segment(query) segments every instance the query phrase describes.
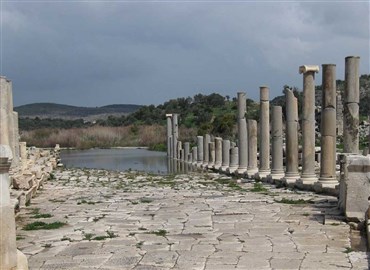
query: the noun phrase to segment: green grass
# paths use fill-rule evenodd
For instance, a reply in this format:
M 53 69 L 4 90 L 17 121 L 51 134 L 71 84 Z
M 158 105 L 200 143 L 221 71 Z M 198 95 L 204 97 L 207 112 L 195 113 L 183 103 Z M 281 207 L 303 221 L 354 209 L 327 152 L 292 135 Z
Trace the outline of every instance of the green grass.
M 66 223 L 57 221 L 58 222 L 48 223 L 37 221 L 35 222 L 31 223 L 24 226 L 23 229 L 24 230 L 46 230 L 57 229 L 62 227 L 66 225 Z
M 253 192 L 267 192 L 268 190 L 264 187 L 262 183 L 256 182 L 258 183 L 254 183 L 254 187 L 249 191 Z
M 274 200 L 275 202 L 280 203 L 296 205 L 305 204 L 312 204 L 313 202 L 312 200 L 308 200 L 300 199 L 296 200 L 292 199 L 283 198 L 280 200 Z
M 30 217 L 36 219 L 43 218 L 49 218 L 53 216 L 54 215 L 48 214 L 36 214 Z
M 167 233 L 167 231 L 162 229 L 161 230 L 148 232 L 148 234 L 153 234 L 158 236 L 162 236 L 165 237 Z
M 141 198 L 140 201 L 142 203 L 150 203 L 154 200 L 147 198 Z
M 352 248 L 348 247 L 344 248 L 347 250 L 343 251 L 343 253 L 347 253 L 347 254 L 354 251 Z
M 136 246 L 137 248 L 141 248 L 142 247 L 144 242 L 142 241 L 141 241 L 137 243 Z
M 26 238 L 22 236 L 16 236 L 16 240 L 22 240 Z

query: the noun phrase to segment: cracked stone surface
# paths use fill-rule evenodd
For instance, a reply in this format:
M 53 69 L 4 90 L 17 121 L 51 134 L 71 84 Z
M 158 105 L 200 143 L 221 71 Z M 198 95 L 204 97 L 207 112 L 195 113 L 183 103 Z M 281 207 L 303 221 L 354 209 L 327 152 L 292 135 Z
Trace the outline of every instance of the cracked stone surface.
M 23 209 L 17 221 L 17 247 L 28 256 L 30 269 L 179 269 L 302 269 L 369 269 L 369 253 L 351 250 L 350 226 L 345 223 L 337 208 L 337 198 L 275 187 L 254 182 L 238 183 L 234 179 L 214 173 L 195 173 L 163 176 L 136 172 L 113 172 L 102 170 L 69 169 L 55 172 L 55 179 L 48 181 L 29 206 Z M 24 225 L 38 221 L 49 223 L 64 222 L 64 226 L 51 230 L 24 230 Z

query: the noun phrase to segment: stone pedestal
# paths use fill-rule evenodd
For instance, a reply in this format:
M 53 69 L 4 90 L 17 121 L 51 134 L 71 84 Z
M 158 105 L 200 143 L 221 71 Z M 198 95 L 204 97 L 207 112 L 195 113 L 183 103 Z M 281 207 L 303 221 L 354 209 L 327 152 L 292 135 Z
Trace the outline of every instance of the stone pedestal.
M 344 128 L 343 133 L 344 153 L 352 153 L 359 154 L 359 95 L 360 97 L 359 88 L 359 65 L 360 57 L 349 56 L 345 58 L 345 82 L 344 97 L 343 120 Z
M 246 119 L 245 114 L 246 116 L 246 94 L 242 92 L 238 92 L 237 96 L 238 104 L 237 102 L 238 108 L 237 118 L 238 130 L 238 136 L 239 162 L 239 166 L 237 172 L 239 174 L 243 174 L 247 171 L 248 161 L 248 137 Z
M 231 174 L 236 172 L 236 171 L 238 168 L 238 156 L 239 152 L 238 147 L 234 147 L 230 149 L 230 164 L 228 170 L 227 168 L 227 172 Z
M 270 132 L 269 109 L 269 88 L 265 86 L 261 86 L 260 89 L 260 132 L 259 155 L 259 166 L 258 177 L 261 179 L 266 178 L 270 173 Z
M 171 154 L 171 143 L 170 139 L 172 135 L 172 114 L 166 114 L 167 124 L 167 157 L 172 157 Z
M 336 66 L 332 64 L 322 65 L 323 78 L 322 76 L 322 100 L 321 123 L 320 129 L 321 133 L 321 156 L 320 173 L 319 182 L 315 184 L 315 189 L 320 190 L 327 187 L 335 188 L 338 183 L 336 176 L 336 75 L 335 70 Z
M 200 167 L 203 163 L 203 156 L 204 154 L 203 149 L 203 136 L 197 136 L 197 166 Z
M 215 162 L 214 167 L 217 171 L 218 170 L 221 168 L 222 164 L 222 147 L 223 141 L 221 137 L 215 137 Z
M 272 109 L 272 165 L 271 174 L 270 176 L 271 180 L 279 180 L 284 177 L 283 158 L 283 148 L 282 113 L 282 106 L 273 106 Z
M 257 150 L 257 134 L 258 132 L 257 121 L 255 120 L 248 119 L 248 158 L 249 156 L 248 162 L 247 177 L 250 178 L 254 178 L 256 174 L 258 171 Z
M 299 68 L 299 73 L 303 75 L 303 101 L 302 124 L 302 135 L 303 139 L 302 152 L 302 174 L 300 180 L 296 183 L 299 185 L 312 185 L 318 180 L 315 173 L 315 73 L 319 72 L 319 67 L 315 65 L 313 66 L 304 65 Z
M 178 132 L 178 115 L 176 114 L 172 114 L 172 139 L 173 149 L 172 147 L 173 153 L 173 158 L 176 159 L 177 159 L 178 155 L 177 150 Z
M 300 177 L 298 170 L 298 108 L 297 99 L 293 93 L 290 89 L 285 89 L 286 105 L 286 170 L 285 175 L 283 179 L 283 182 L 288 185 L 294 185 Z
M 339 207 L 345 214 L 348 221 L 363 222 L 365 219 L 365 213 L 369 207 L 369 203 L 368 199 L 370 195 L 370 156 L 366 156 L 349 154 L 343 154 L 341 161 L 341 175 L 340 184 Z
M 20 269 L 18 263 L 18 259 L 23 262 L 22 268 L 26 270 L 28 269 L 27 261 L 24 261 L 24 256 L 21 252 L 17 251 L 16 244 L 16 228 L 15 223 L 14 208 L 10 200 L 9 185 L 10 180 L 9 177 L 9 171 L 12 159 L 12 152 L 11 148 L 7 145 L 0 145 L 0 211 L 1 215 L 0 222 L 0 269 L 9 270 L 16 269 Z
M 230 162 L 230 140 L 223 140 L 222 143 L 222 164 L 221 171 L 226 172 L 227 168 L 228 169 Z

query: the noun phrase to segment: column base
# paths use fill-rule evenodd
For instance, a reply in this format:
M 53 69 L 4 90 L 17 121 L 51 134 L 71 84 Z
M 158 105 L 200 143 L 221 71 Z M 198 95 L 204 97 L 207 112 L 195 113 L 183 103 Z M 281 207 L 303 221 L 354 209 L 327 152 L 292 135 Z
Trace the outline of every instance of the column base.
M 306 177 L 301 177 L 300 179 L 296 181 L 296 186 L 301 189 L 308 190 L 314 190 L 314 185 L 318 180 L 319 179 L 315 176 L 310 177 L 304 176 Z
M 229 174 L 234 174 L 237 170 L 239 168 L 235 167 L 229 167 L 226 172 Z
M 300 178 L 300 175 L 298 174 L 295 174 L 291 175 L 285 175 L 283 179 L 282 177 L 282 181 L 286 186 L 290 187 L 294 187 L 296 183 Z
M 239 167 L 236 172 L 238 175 L 243 176 L 245 173 L 246 175 L 247 169 L 246 167 L 245 167 Z
M 271 183 L 275 183 L 275 181 L 281 180 L 285 176 L 284 172 L 280 173 L 276 172 L 271 172 L 271 173 L 267 178 L 268 182 Z
M 227 166 L 222 166 L 220 169 L 221 172 L 227 172 L 227 171 L 229 167 Z
M 271 172 L 270 170 L 259 170 L 257 174 L 256 175 L 255 179 L 263 181 L 267 181 L 267 176 L 269 176 Z
M 250 179 L 255 179 L 256 177 L 257 172 L 258 174 L 258 169 L 256 168 L 248 168 L 246 173 L 246 177 Z
M 318 180 L 314 185 L 314 189 L 316 192 L 323 193 L 328 193 L 333 195 L 337 195 L 339 191 L 339 183 L 336 179 L 330 178 L 319 178 L 319 182 Z

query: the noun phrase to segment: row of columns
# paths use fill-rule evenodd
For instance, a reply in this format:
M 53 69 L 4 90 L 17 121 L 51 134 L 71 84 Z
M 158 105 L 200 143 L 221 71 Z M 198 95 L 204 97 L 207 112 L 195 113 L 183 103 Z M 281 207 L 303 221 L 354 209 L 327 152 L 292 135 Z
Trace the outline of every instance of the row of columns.
M 321 134 L 321 160 L 319 178 L 316 174 L 315 162 L 315 74 L 319 72 L 319 66 L 302 65 L 299 69 L 299 73 L 303 75 L 302 136 L 302 170 L 300 175 L 299 168 L 299 147 L 298 132 L 299 128 L 298 109 L 298 102 L 292 90 L 285 89 L 286 107 L 285 132 L 285 171 L 283 162 L 284 158 L 283 151 L 284 147 L 283 122 L 282 108 L 278 106 L 272 106 L 271 134 L 270 131 L 270 117 L 269 88 L 265 86 L 260 86 L 260 114 L 259 131 L 256 120 L 246 119 L 246 94 L 242 92 L 237 93 L 237 127 L 238 131 L 237 144 L 208 134 L 197 136 L 197 144 L 190 151 L 189 144 L 185 147 L 184 156 L 178 157 L 199 167 L 210 168 L 255 178 L 281 181 L 288 185 L 308 186 L 314 186 L 318 188 L 333 187 L 338 184 L 336 176 L 336 66 L 332 64 L 323 64 L 322 69 L 322 91 Z M 345 67 L 344 118 L 344 153 L 358 153 L 359 95 L 359 57 L 345 57 Z M 178 146 L 178 133 L 174 131 L 174 114 L 171 121 L 167 121 L 169 127 L 172 123 L 172 132 L 167 131 L 168 136 L 172 135 L 176 141 L 173 147 Z M 168 155 L 176 158 L 176 155 Z M 257 140 L 259 142 L 257 150 Z

